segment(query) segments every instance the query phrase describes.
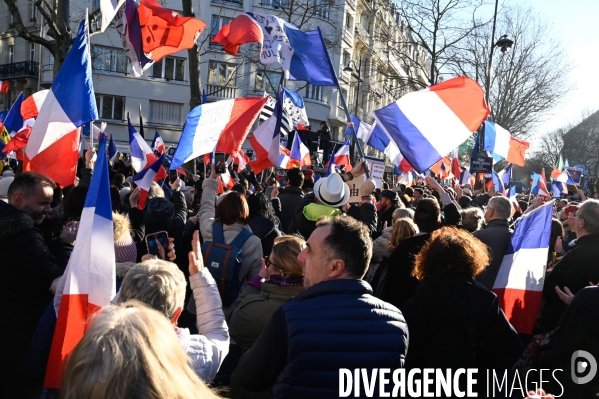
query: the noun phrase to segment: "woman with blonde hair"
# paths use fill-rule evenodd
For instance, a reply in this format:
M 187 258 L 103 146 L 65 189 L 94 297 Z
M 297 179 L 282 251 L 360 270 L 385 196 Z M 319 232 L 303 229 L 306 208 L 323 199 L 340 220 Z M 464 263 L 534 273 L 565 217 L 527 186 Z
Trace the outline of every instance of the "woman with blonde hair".
M 248 282 L 244 290 L 232 305 L 227 316 L 227 322 L 229 326 L 231 338 L 238 344 L 243 352 L 251 348 L 275 311 L 286 301 L 304 290 L 302 272 L 302 263 L 296 258 L 306 246 L 305 241 L 295 236 L 283 236 L 275 238 L 270 255 L 264 257 L 261 271 L 257 277 Z
M 64 399 L 164 399 L 213 398 L 217 397 L 198 377 L 188 363 L 188 359 L 172 327 L 166 318 L 157 311 L 137 301 L 128 301 L 119 306 L 107 306 L 96 318 L 67 360 L 61 386 L 60 397 Z

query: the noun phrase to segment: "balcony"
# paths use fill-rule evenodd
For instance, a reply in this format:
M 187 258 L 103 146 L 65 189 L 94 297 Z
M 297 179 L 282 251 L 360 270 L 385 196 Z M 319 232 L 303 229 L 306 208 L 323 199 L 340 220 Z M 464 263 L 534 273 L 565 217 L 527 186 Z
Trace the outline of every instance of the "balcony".
M 4 80 L 20 78 L 38 78 L 39 74 L 39 63 L 34 61 L 25 61 L 21 62 L 0 65 L 0 80 Z
M 346 4 L 349 5 L 352 10 L 355 10 L 356 9 L 356 5 L 355 0 L 346 0 Z
M 358 39 L 362 41 L 365 46 L 369 46 L 370 44 L 370 35 L 364 27 L 360 24 L 356 24 L 355 29 L 355 34 Z
M 242 8 L 243 4 L 241 0 L 211 0 L 211 4 L 215 5 L 219 5 L 237 8 Z
M 237 98 L 237 89 L 236 87 L 207 84 L 206 90 L 207 92 L 207 96 L 222 99 L 222 98 L 233 99 Z
M 353 46 L 353 35 L 352 31 L 348 28 L 344 29 L 343 30 L 343 39 L 349 46 Z

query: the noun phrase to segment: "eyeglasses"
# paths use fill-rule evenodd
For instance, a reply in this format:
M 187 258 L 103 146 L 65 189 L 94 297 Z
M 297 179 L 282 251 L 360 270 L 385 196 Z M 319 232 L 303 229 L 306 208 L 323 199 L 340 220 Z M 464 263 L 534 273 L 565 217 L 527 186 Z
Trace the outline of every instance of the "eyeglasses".
M 280 267 L 273 263 L 269 260 L 269 256 L 264 256 L 264 260 L 266 267 L 270 267 L 271 265 L 279 269 L 281 269 Z
M 577 211 L 573 211 L 575 212 L 572 212 L 572 217 L 575 218 L 577 217 Z

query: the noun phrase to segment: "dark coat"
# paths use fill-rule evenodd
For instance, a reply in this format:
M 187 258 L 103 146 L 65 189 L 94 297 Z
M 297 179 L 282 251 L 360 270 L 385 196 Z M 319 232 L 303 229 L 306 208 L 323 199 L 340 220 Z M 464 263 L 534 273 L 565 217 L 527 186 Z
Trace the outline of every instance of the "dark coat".
M 280 215 L 281 225 L 282 231 L 290 235 L 289 226 L 293 217 L 296 213 L 297 208 L 304 198 L 304 193 L 302 189 L 297 187 L 292 186 L 288 186 L 279 196 L 280 201 L 282 209 Z
M 482 229 L 473 232 L 473 235 L 489 247 L 492 257 L 491 263 L 481 274 L 476 277 L 477 281 L 490 290 L 492 289 L 500 267 L 511 240 L 513 232 L 509 227 L 507 220 L 501 220 L 497 219 L 491 221 Z
M 479 376 L 486 374 L 484 369 L 509 370 L 520 357 L 523 350 L 518 334 L 510 324 L 499 306 L 497 296 L 476 283 L 472 277 L 460 276 L 445 276 L 426 280 L 419 285 L 418 291 L 402 308 L 410 330 L 410 343 L 406 363 L 406 369 L 419 368 L 455 369 L 462 368 L 479 368 Z M 486 387 L 479 385 L 479 393 L 483 393 Z
M 543 298 L 545 302 L 541 312 L 540 322 L 543 329 L 547 332 L 556 328 L 560 318 L 565 312 L 568 306 L 558 297 L 555 291 L 555 286 L 559 286 L 562 290 L 567 287 L 575 294 L 587 286 L 592 282 L 596 284 L 599 280 L 599 267 L 597 267 L 599 256 L 599 236 L 595 235 L 587 235 L 577 239 L 575 247 L 564 255 L 551 272 L 546 276 L 543 291 Z
M 377 232 L 373 235 L 373 239 L 374 239 L 381 235 L 383 230 L 384 223 L 387 222 L 387 227 L 392 226 L 392 216 L 395 210 L 399 208 L 397 205 L 393 205 L 386 210 L 382 210 L 377 212 Z
M 24 357 L 39 321 L 54 296 L 49 290 L 52 282 L 63 274 L 73 248 L 71 244 L 59 244 L 54 254 L 51 253 L 43 238 L 42 234 L 31 217 L 9 204 L 0 200 L 0 251 L 2 258 L 3 277 L 0 281 L 0 339 L 5 343 L 2 357 L 12 372 L 18 373 L 24 369 Z
M 233 385 L 243 391 L 258 392 L 272 387 L 272 398 L 333 398 L 339 395 L 339 368 L 346 368 L 386 368 L 395 369 L 403 367 L 408 345 L 408 330 L 402 315 L 398 309 L 372 296 L 372 291 L 367 282 L 351 279 L 340 279 L 320 282 L 290 299 L 277 310 L 254 345 L 241 359 L 233 377 Z M 360 394 L 365 397 L 362 389 Z
M 262 216 L 258 215 L 252 215 L 248 224 L 252 231 L 254 235 L 260 238 L 264 255 L 270 255 L 272 248 L 274 244 L 274 239 L 282 235 L 281 231 L 275 226 L 274 222 Z

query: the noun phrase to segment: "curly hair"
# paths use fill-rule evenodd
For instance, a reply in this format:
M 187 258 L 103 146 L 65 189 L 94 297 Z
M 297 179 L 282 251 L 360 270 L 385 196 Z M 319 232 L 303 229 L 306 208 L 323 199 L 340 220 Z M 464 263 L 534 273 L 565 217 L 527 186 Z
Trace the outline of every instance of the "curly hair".
M 452 227 L 444 227 L 433 232 L 430 238 L 415 259 L 415 264 L 412 275 L 420 281 L 426 280 L 435 277 L 448 275 L 469 276 L 477 276 L 489 265 L 491 257 L 488 247 L 482 242 L 463 229 Z

